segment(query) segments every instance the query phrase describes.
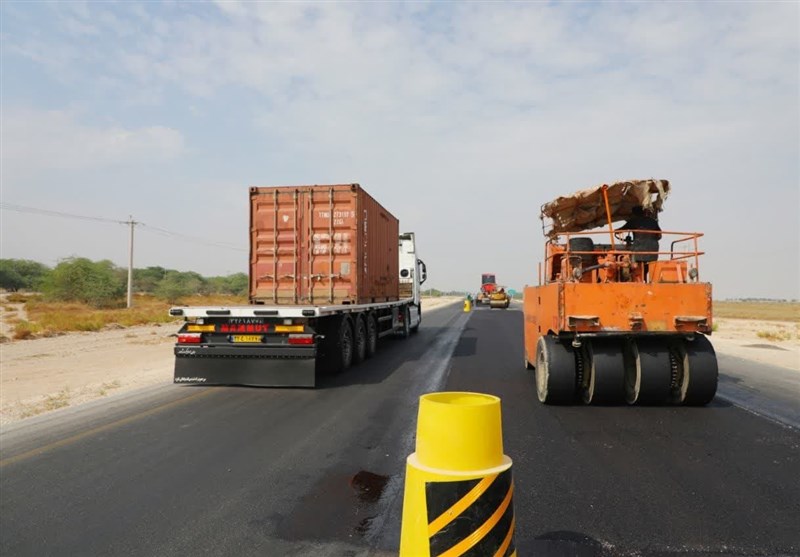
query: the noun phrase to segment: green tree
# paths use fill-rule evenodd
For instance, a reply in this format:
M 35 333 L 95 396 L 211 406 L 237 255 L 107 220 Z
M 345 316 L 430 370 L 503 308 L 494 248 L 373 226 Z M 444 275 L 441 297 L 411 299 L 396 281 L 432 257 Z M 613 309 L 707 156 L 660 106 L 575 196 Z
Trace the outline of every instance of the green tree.
M 0 259 L 0 287 L 13 292 L 23 289 L 34 290 L 38 290 L 41 286 L 42 281 L 50 271 L 48 267 L 40 263 L 31 260 L 13 259 Z
M 226 277 L 226 286 L 225 293 L 233 295 L 242 296 L 247 295 L 249 291 L 249 276 L 245 273 L 236 273 Z
M 122 279 L 118 268 L 110 261 L 106 260 L 94 262 L 86 258 L 70 258 L 60 262 L 48 275 L 43 284 L 43 289 L 48 298 L 63 301 L 80 301 L 96 307 L 109 307 L 117 305 L 123 301 L 126 285 Z
M 188 272 L 168 271 L 166 277 L 161 281 L 156 289 L 155 295 L 171 303 L 177 303 L 182 298 L 190 295 L 202 293 L 206 290 L 205 281 L 199 274 L 192 272 Z
M 154 293 L 163 279 L 164 279 L 169 271 L 163 267 L 157 266 L 150 266 L 143 269 L 133 269 L 133 286 L 137 292 L 150 293 Z

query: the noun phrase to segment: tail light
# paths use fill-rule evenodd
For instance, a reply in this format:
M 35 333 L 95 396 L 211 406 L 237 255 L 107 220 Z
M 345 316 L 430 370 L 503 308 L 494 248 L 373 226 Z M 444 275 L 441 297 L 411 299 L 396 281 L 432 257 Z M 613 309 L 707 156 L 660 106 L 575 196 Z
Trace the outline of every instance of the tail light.
M 201 333 L 183 333 L 178 335 L 178 344 L 192 344 L 201 343 Z
M 290 334 L 288 338 L 288 344 L 293 345 L 312 345 L 314 342 L 314 335 L 310 334 Z

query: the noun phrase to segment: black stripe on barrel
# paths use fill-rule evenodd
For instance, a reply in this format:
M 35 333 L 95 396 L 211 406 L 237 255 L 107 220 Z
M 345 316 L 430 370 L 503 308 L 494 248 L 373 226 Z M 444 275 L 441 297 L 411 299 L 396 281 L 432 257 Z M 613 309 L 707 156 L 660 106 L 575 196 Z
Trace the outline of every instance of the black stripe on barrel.
M 465 481 L 426 482 L 426 500 L 429 529 L 429 546 L 431 556 L 494 556 L 501 548 L 503 557 L 514 553 L 513 526 L 513 486 L 511 468 L 499 474 Z

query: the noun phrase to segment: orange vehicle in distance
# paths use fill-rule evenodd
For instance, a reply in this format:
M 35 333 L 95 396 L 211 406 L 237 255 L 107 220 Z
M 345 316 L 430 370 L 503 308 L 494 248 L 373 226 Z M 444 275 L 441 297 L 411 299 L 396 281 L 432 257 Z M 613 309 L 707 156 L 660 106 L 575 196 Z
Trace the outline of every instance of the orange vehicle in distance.
M 668 180 L 647 179 L 606 184 L 557 199 L 541 207 L 545 243 L 544 261 L 539 266 L 539 285 L 524 288 L 525 368 L 535 370 L 538 399 L 544 403 L 568 404 L 579 400 L 587 404 L 664 404 L 705 405 L 715 397 L 718 379 L 716 354 L 708 338 L 712 330 L 712 286 L 700 280 L 698 241 L 702 233 L 647 230 L 615 230 L 613 222 L 629 220 L 636 206 L 656 217 L 671 190 Z
M 496 275 L 493 273 L 483 273 L 481 276 L 481 286 L 476 296 L 475 301 L 476 305 L 488 304 L 490 303 L 491 295 L 497 290 Z

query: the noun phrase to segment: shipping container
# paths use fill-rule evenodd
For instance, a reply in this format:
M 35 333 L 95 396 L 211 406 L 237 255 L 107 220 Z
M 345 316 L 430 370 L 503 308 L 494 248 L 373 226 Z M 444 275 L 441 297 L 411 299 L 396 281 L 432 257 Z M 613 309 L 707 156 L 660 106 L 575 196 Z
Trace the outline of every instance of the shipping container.
M 326 304 L 333 305 L 374 303 L 398 300 L 398 246 L 399 220 L 378 203 L 359 184 L 250 187 L 250 298 L 252 303 L 276 305 Z

